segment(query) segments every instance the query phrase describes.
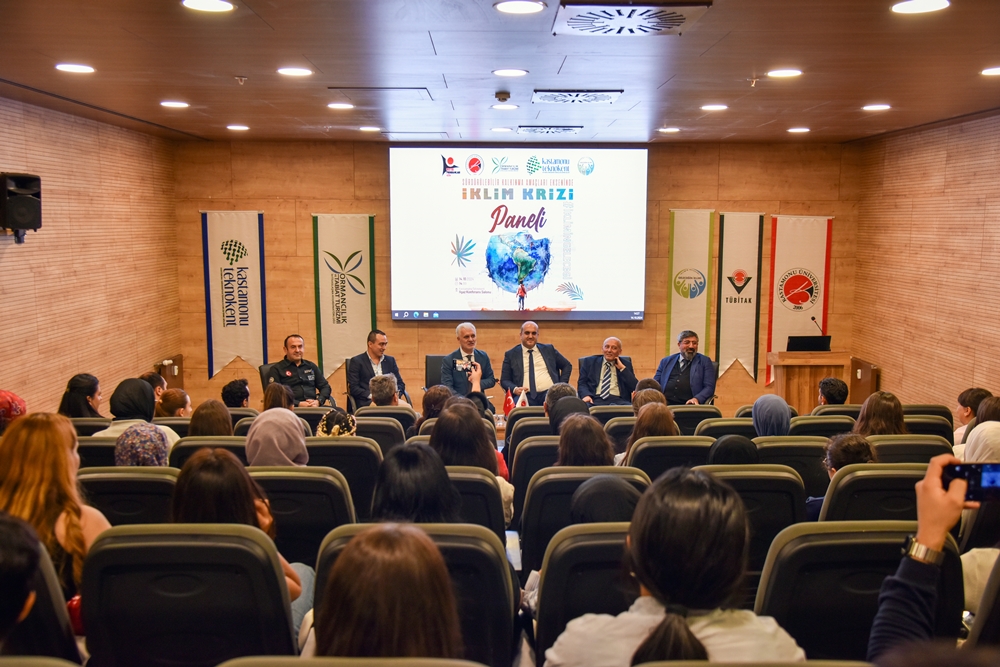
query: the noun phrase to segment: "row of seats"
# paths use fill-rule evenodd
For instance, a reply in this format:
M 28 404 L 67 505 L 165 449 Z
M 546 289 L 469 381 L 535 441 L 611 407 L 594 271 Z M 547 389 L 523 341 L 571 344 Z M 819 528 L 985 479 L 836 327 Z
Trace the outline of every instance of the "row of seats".
M 402 658 L 304 658 L 273 656 L 236 658 L 222 663 L 217 667 L 482 667 L 479 663 L 455 659 Z M 74 663 L 55 658 L 42 658 L 26 661 L 16 658 L 0 658 L 0 667 L 70 667 Z M 808 660 L 801 664 L 807 667 L 870 667 L 869 663 L 849 661 Z M 706 661 L 643 662 L 639 667 L 707 667 Z M 768 662 L 725 663 L 714 662 L 713 667 L 787 667 L 788 663 Z

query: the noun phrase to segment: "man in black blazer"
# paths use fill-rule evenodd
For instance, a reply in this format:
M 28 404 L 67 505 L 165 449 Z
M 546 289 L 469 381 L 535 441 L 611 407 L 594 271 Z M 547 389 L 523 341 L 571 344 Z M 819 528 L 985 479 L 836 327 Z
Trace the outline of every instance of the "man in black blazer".
M 594 355 L 583 358 L 580 362 L 578 385 L 578 395 L 583 401 L 596 405 L 631 405 L 631 396 L 638 382 L 630 360 L 621 357 L 622 345 L 618 338 L 610 337 L 603 342 L 603 355 Z
M 351 394 L 357 407 L 367 406 L 371 404 L 371 396 L 369 386 L 369 380 L 377 375 L 393 374 L 397 381 L 398 395 L 402 398 L 405 391 L 405 385 L 401 377 L 396 363 L 393 357 L 385 354 L 385 350 L 387 346 L 387 337 L 385 333 L 377 329 L 370 332 L 367 338 L 367 351 L 351 358 L 347 372 Z
M 486 392 L 497 384 L 488 354 L 476 348 L 477 330 L 471 322 L 463 322 L 456 327 L 456 335 L 460 348 L 441 359 L 441 384 L 448 386 L 456 395 L 465 396 L 474 391 Z
M 507 351 L 504 356 L 501 379 L 501 385 L 504 390 L 509 390 L 516 396 L 528 391 L 528 404 L 534 406 L 543 406 L 547 390 L 556 382 L 568 382 L 572 371 L 572 364 L 556 350 L 553 345 L 537 343 L 538 333 L 538 325 L 531 320 L 522 325 L 520 334 L 521 344 Z

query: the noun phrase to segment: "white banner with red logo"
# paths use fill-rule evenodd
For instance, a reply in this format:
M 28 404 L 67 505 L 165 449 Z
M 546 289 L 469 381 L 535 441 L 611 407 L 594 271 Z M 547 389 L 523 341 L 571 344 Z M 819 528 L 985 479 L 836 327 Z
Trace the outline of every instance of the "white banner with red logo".
M 764 216 L 760 213 L 721 213 L 719 217 L 719 253 L 718 264 L 719 288 L 717 298 L 716 354 L 720 377 L 737 361 L 756 382 L 759 357 L 760 303 L 762 279 L 762 247 Z
M 772 220 L 771 281 L 771 302 L 768 332 L 768 351 L 786 351 L 788 336 L 825 335 L 829 293 L 830 253 L 832 230 L 832 217 L 799 216 L 774 216 Z M 773 380 L 772 368 L 768 367 L 768 383 Z
M 703 350 L 708 348 L 710 309 L 709 304 L 713 223 L 713 210 L 671 209 L 671 235 L 669 255 L 670 261 L 668 293 L 667 354 L 676 352 L 677 337 L 680 332 L 690 330 L 698 333 Z
M 255 211 L 203 211 L 201 215 L 206 307 L 206 328 L 208 373 L 210 379 L 238 356 L 255 367 L 265 363 L 267 355 L 267 339 L 264 265 L 263 213 Z

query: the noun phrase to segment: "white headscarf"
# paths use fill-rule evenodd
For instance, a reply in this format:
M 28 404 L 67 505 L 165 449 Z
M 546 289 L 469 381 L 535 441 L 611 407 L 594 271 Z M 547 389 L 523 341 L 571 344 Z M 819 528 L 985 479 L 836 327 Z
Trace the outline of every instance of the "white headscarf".
M 964 457 L 965 462 L 1000 462 L 1000 422 L 990 421 L 976 425 L 966 442 Z

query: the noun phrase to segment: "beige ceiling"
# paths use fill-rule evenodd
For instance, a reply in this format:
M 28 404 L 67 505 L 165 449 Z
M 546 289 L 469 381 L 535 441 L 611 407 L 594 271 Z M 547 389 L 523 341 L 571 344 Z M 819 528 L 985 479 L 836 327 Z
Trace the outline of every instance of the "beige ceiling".
M 1000 0 L 956 0 L 944 11 L 910 16 L 891 13 L 892 0 L 720 0 L 681 36 L 635 37 L 553 36 L 556 0 L 540 15 L 514 16 L 497 13 L 491 0 L 235 0 L 237 9 L 222 15 L 186 10 L 178 0 L 0 0 L 0 95 L 173 138 L 233 139 L 225 125 L 237 122 L 251 127 L 238 138 L 272 140 L 476 141 L 481 142 L 567 141 L 633 143 L 683 141 L 845 141 L 1000 108 L 1000 78 L 980 75 L 985 67 L 1000 67 Z M 568 107 L 530 103 L 535 89 L 620 89 L 625 92 L 611 105 Z M 583 126 L 579 135 L 553 138 L 494 133 L 492 127 L 547 124 Z M 97 68 L 94 74 L 67 74 L 53 69 L 58 62 L 81 62 Z M 490 108 L 500 90 L 508 90 L 519 109 L 501 112 Z M 275 73 L 282 66 L 306 66 L 316 73 L 295 80 Z M 501 79 L 490 72 L 499 67 L 521 67 L 531 72 L 519 79 Z M 794 66 L 804 74 L 794 79 L 767 79 L 767 70 Z M 325 104 L 349 98 L 358 105 L 351 111 L 332 111 Z M 164 98 L 188 101 L 192 107 L 175 111 L 158 105 Z M 878 101 L 893 105 L 888 112 L 863 112 L 862 105 Z M 727 103 L 726 112 L 704 112 L 701 104 Z M 678 134 L 664 136 L 655 130 L 666 125 L 682 128 Z M 378 125 L 384 134 L 359 133 L 360 125 Z M 811 127 L 809 135 L 788 135 L 788 127 Z

